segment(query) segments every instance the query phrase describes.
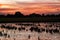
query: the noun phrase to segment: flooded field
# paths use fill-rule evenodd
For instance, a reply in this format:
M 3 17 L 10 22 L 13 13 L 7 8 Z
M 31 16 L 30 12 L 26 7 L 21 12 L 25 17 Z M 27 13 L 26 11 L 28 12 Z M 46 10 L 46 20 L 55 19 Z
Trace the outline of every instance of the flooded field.
M 60 23 L 56 22 L 52 23 L 0 23 L 0 40 L 60 40 Z

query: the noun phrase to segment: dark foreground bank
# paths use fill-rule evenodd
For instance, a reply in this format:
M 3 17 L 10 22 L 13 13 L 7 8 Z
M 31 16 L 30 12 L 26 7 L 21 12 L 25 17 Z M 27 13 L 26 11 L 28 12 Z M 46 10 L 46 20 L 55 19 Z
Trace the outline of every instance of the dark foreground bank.
M 6 22 L 60 22 L 60 16 L 59 18 L 57 17 L 35 17 L 31 18 L 0 18 L 0 23 L 3 22 L 3 23 Z

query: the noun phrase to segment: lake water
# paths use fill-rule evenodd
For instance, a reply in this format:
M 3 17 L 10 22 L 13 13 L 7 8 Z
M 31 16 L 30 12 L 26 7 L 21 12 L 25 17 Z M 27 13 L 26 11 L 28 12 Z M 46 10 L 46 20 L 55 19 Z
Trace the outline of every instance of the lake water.
M 59 22 L 55 22 L 41 23 L 32 23 L 28 22 L 30 23 L 0 23 L 0 40 L 60 40 L 60 23 Z

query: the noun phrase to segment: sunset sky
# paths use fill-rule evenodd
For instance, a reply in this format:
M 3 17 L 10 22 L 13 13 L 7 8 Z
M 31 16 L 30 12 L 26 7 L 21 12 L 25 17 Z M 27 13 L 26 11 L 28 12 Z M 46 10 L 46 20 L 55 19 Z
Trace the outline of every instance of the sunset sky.
M 5 13 L 3 14 L 9 14 L 7 13 L 12 14 L 14 14 L 14 12 L 19 11 L 23 13 L 25 15 L 32 14 L 30 13 L 34 13 L 43 14 L 41 13 L 48 14 L 48 13 L 51 14 L 53 13 L 56 14 L 60 13 L 60 0 L 0 0 L 0 10 L 1 14 Z

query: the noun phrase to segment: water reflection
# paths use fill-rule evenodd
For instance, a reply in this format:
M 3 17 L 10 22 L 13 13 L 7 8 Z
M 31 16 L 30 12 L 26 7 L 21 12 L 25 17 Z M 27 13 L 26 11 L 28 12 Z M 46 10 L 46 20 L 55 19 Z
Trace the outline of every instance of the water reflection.
M 0 39 L 2 40 L 6 39 L 7 40 L 59 40 L 60 38 L 60 23 L 0 23 Z

